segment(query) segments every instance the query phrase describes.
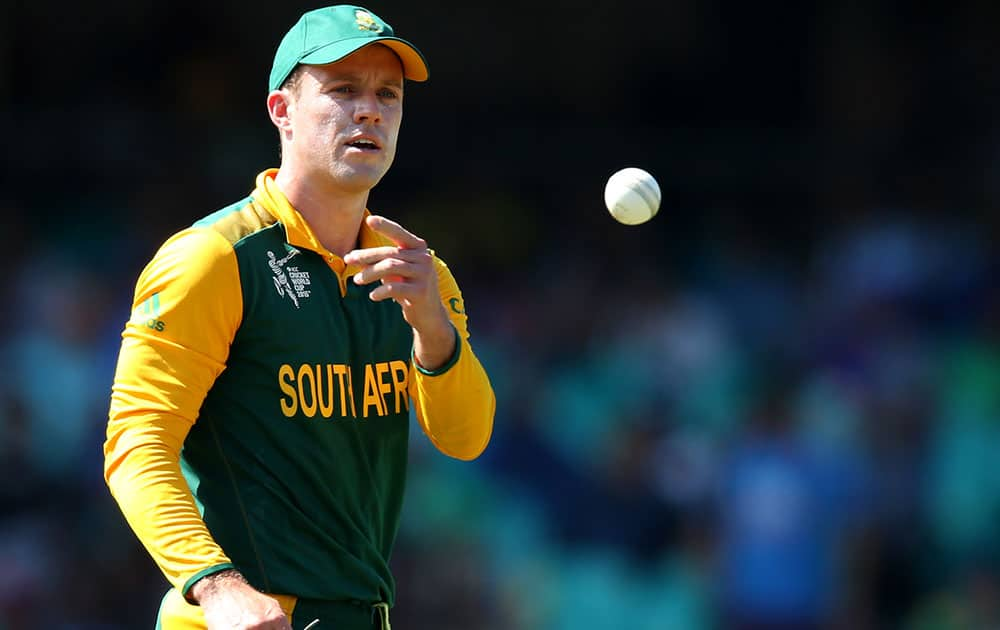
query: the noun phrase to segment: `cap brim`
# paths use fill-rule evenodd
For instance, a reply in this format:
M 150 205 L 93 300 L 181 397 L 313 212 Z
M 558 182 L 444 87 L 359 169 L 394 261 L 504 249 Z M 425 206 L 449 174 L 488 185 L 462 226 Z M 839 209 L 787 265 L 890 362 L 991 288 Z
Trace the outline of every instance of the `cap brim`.
M 298 63 L 313 65 L 322 65 L 336 62 L 366 46 L 378 43 L 386 46 L 393 50 L 400 58 L 403 66 L 403 74 L 406 79 L 421 82 L 428 79 L 429 73 L 426 62 L 421 54 L 413 45 L 406 41 L 395 37 L 363 37 L 336 42 L 320 48 L 302 57 Z

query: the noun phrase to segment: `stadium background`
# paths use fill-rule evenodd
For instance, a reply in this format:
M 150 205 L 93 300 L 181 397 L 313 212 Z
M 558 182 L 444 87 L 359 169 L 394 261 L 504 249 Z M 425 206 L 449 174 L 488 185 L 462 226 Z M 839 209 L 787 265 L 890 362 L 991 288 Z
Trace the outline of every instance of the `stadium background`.
M 415 438 L 410 482 L 395 562 L 401 589 L 394 619 L 401 629 L 715 628 L 729 610 L 763 609 L 818 614 L 837 628 L 982 629 L 1000 624 L 1000 284 L 997 280 L 1000 185 L 1000 73 L 995 62 L 1000 6 L 988 0 L 943 3 L 674 0 L 654 3 L 380 2 L 369 5 L 428 55 L 432 81 L 409 87 L 397 162 L 369 203 L 423 235 L 451 265 L 466 295 L 475 345 L 494 380 L 499 402 L 494 442 L 482 459 L 472 465 L 449 461 Z M 0 9 L 0 109 L 3 115 L 0 365 L 0 628 L 147 628 L 165 584 L 126 526 L 101 481 L 101 444 L 114 361 L 136 274 L 167 235 L 248 192 L 259 169 L 277 164 L 276 138 L 263 108 L 266 78 L 276 41 L 309 3 L 108 1 L 99 3 L 5 1 Z M 606 176 L 624 166 L 642 166 L 657 175 L 666 197 L 660 215 L 643 228 L 618 226 L 606 215 L 601 198 Z

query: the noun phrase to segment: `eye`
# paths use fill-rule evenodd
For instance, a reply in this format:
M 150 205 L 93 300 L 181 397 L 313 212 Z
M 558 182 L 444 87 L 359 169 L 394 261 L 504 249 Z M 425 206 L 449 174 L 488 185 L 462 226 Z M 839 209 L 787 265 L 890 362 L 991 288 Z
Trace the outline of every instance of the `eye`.
M 348 95 L 357 92 L 352 84 L 335 84 L 327 87 L 323 90 L 323 93 L 328 94 Z
M 378 93 L 381 98 L 388 99 L 399 99 L 399 94 L 396 90 L 389 88 L 382 88 Z

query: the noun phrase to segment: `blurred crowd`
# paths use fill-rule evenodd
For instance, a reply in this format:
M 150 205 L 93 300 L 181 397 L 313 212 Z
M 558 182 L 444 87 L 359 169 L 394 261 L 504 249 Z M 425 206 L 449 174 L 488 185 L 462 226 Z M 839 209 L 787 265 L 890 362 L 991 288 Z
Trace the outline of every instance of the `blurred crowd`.
M 887 0 L 860 5 L 833 2 L 787 9 L 784 22 L 743 4 L 692 0 L 646 6 L 620 18 L 633 46 L 595 34 L 625 7 L 604 7 L 567 24 L 558 6 L 510 5 L 506 13 L 431 3 L 421 13 L 398 2 L 369 7 L 415 39 L 431 59 L 432 81 L 410 91 L 397 162 L 369 204 L 425 237 L 451 267 L 465 295 L 474 347 L 491 375 L 498 399 L 495 433 L 485 455 L 471 464 L 449 460 L 413 431 L 410 479 L 394 561 L 399 590 L 393 621 L 400 629 L 474 630 L 985 630 L 1000 627 L 1000 131 L 1000 74 L 988 63 L 1000 12 L 992 3 L 958 1 L 940 15 Z M 149 627 L 167 584 L 126 525 L 102 480 L 102 443 L 118 346 L 140 268 L 170 233 L 247 194 L 258 171 L 277 164 L 276 142 L 263 110 L 263 84 L 272 44 L 304 7 L 289 3 L 268 13 L 221 2 L 214 12 L 182 2 L 161 7 L 118 0 L 93 13 L 81 5 L 10 4 L 0 16 L 0 108 L 10 122 L 2 169 L 0 250 L 5 253 L 0 324 L 0 629 L 128 630 Z M 622 166 L 643 166 L 659 177 L 665 200 L 660 215 L 640 228 L 615 225 L 600 204 L 604 178 Z M 559 23 L 569 37 L 594 39 L 593 59 L 582 65 L 554 42 L 519 48 L 501 34 Z M 27 36 L 21 25 L 42 23 L 86 55 Z M 467 46 L 476 69 L 497 76 L 483 85 L 450 46 Z M 543 72 L 513 72 L 541 55 L 551 61 Z M 468 26 L 446 38 L 427 36 L 456 23 Z M 665 32 L 636 30 L 645 15 Z
M 474 344 L 492 375 L 499 399 L 495 433 L 488 451 L 472 465 L 442 457 L 416 430 L 404 522 L 395 559 L 400 588 L 396 622 L 403 628 L 565 629 L 666 628 L 825 628 L 986 629 L 1000 625 L 1000 539 L 996 531 L 1000 494 L 1000 298 L 997 251 L 974 224 L 883 215 L 843 226 L 818 242 L 808 265 L 795 269 L 748 240 L 705 251 L 686 277 L 565 248 L 538 262 L 537 275 L 559 281 L 516 280 L 515 287 L 466 284 Z M 128 276 L 118 277 L 61 257 L 59 251 L 16 258 L 6 287 L 0 456 L 0 628 L 146 628 L 166 584 L 127 528 L 102 482 L 100 449 L 119 333 L 129 310 Z

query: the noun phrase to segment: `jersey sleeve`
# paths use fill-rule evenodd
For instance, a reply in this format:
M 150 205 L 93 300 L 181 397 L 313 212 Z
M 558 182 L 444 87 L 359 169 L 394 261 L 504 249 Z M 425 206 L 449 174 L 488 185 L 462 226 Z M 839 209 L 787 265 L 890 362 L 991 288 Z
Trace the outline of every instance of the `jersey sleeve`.
M 235 253 L 228 240 L 211 228 L 191 228 L 175 235 L 163 245 L 138 278 L 131 316 L 125 327 L 113 385 L 104 453 L 104 478 L 130 526 L 171 584 L 184 594 L 199 577 L 233 566 L 223 550 L 216 544 L 201 517 L 192 494 L 180 471 L 179 452 L 210 387 L 225 367 L 231 343 L 242 316 L 242 296 Z
M 451 359 L 437 370 L 427 370 L 412 360 L 410 394 L 414 401 L 417 420 L 422 430 L 438 449 L 449 456 L 465 460 L 475 459 L 482 453 L 489 441 L 492 432 L 495 409 L 495 396 L 487 373 L 471 347 L 463 299 L 456 281 L 447 265 L 435 256 L 434 260 L 441 298 L 455 330 L 456 347 Z

